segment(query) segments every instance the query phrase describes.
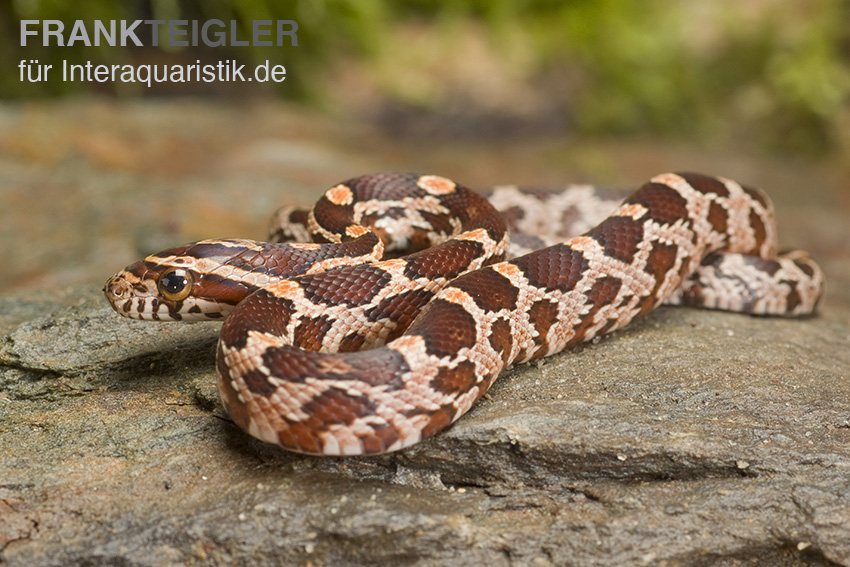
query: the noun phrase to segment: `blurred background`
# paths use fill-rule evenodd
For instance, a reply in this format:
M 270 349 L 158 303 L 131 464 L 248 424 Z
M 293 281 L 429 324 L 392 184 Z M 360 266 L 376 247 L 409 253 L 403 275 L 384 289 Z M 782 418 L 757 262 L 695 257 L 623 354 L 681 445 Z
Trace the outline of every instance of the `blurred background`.
M 850 3 L 846 0 L 773 0 L 693 2 L 670 0 L 619 1 L 609 0 L 220 0 L 214 2 L 165 0 L 59 2 L 48 0 L 14 0 L 1 4 L 3 73 L 0 90 L 4 98 L 49 97 L 93 92 L 118 97 L 198 96 L 225 98 L 273 96 L 344 114 L 363 113 L 396 135 L 414 135 L 421 129 L 433 134 L 476 136 L 533 134 L 701 136 L 719 144 L 746 134 L 767 148 L 816 153 L 850 145 Z M 42 47 L 35 37 L 24 50 L 18 44 L 20 19 L 99 20 L 172 19 L 237 21 L 243 38 L 250 37 L 251 20 L 295 19 L 299 24 L 299 46 L 226 48 L 222 47 Z M 278 59 L 288 68 L 287 81 L 272 92 L 261 86 L 235 83 L 144 85 L 18 81 L 17 61 L 25 58 L 60 66 L 62 59 L 122 64 L 207 62 L 232 57 L 249 64 Z
M 52 0 L 2 0 L 0 8 L 0 208 L 0 291 L 95 283 L 139 255 L 186 240 L 217 236 L 263 237 L 265 219 L 277 205 L 293 200 L 306 205 L 328 185 L 379 168 L 433 171 L 476 187 L 505 183 L 554 185 L 577 181 L 630 186 L 667 169 L 698 169 L 766 187 L 779 205 L 783 239 L 832 254 L 848 252 L 829 224 L 846 222 L 850 192 L 850 0 L 716 0 L 712 2 L 587 0 L 158 0 L 63 2 Z M 44 47 L 35 39 L 20 47 L 21 19 L 74 21 L 155 19 L 234 20 L 247 38 L 254 20 L 297 20 L 298 47 Z M 44 63 L 169 64 L 210 63 L 231 58 L 250 65 L 267 61 L 287 67 L 287 80 L 278 85 L 251 83 L 165 83 L 152 85 L 19 80 L 18 62 L 27 58 Z

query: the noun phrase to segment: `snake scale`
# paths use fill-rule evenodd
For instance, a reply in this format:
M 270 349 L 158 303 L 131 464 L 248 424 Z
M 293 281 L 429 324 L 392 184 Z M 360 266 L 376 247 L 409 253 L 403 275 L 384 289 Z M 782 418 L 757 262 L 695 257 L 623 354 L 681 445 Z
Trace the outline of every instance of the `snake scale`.
M 314 242 L 261 242 L 237 239 L 200 241 L 148 256 L 111 277 L 103 290 L 115 311 L 130 318 L 162 320 L 223 319 L 216 357 L 219 393 L 232 419 L 252 436 L 297 452 L 319 455 L 362 455 L 397 451 L 435 435 L 468 411 L 506 367 L 555 353 L 624 326 L 665 302 L 757 314 L 792 316 L 812 314 L 822 292 L 823 276 L 819 267 L 801 251 L 778 255 L 773 207 L 761 191 L 721 178 L 689 173 L 657 175 L 618 205 L 585 187 L 573 187 L 561 197 L 498 188 L 490 197 L 502 214 L 485 198 L 441 176 L 389 173 L 360 176 L 329 189 L 309 213 L 285 208 L 276 215 L 275 240 L 312 235 Z M 557 228 L 595 206 L 595 218 L 579 237 L 566 238 Z M 508 260 L 508 224 L 537 234 L 518 237 L 517 248 L 552 244 Z

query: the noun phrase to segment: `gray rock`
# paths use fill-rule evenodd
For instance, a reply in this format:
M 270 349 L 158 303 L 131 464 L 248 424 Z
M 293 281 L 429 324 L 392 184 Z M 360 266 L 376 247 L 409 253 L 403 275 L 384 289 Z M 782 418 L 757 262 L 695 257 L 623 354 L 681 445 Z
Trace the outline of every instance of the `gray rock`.
M 121 319 L 106 308 L 96 289 L 81 288 L 38 303 L 13 297 L 3 298 L 5 336 L 0 343 L 0 420 L 0 557 L 8 566 L 39 565 L 303 564 L 318 565 L 612 565 L 850 565 L 850 359 L 846 308 L 796 322 L 666 307 L 629 328 L 569 352 L 506 372 L 483 401 L 446 433 L 400 454 L 372 458 L 322 459 L 290 454 L 253 440 L 233 425 L 220 408 L 214 385 L 215 324 L 146 324 Z

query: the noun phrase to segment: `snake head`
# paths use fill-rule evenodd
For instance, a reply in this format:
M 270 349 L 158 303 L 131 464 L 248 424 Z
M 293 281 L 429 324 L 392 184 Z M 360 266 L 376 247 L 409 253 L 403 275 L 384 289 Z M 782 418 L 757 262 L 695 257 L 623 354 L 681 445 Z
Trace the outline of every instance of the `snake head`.
M 202 320 L 221 319 L 242 299 L 255 290 L 255 286 L 238 278 L 239 265 L 243 264 L 246 252 L 256 252 L 259 244 L 253 241 L 232 239 L 200 241 L 168 249 L 149 256 L 128 266 L 114 275 L 106 282 L 103 291 L 108 301 L 116 312 L 128 318 L 148 320 Z

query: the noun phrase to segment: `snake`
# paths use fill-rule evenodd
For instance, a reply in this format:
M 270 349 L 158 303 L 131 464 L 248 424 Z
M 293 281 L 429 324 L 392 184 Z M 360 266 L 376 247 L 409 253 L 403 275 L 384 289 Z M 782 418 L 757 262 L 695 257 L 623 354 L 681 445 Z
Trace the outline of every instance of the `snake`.
M 551 355 L 623 327 L 664 303 L 760 315 L 801 316 L 813 314 L 823 292 L 823 270 L 802 250 L 778 253 L 775 211 L 765 192 L 729 179 L 693 173 L 667 173 L 655 176 L 623 200 L 586 186 L 571 186 L 562 192 L 523 191 L 510 185 L 494 189 L 488 198 L 442 176 L 407 173 L 377 173 L 354 178 L 329 188 L 310 211 L 284 207 L 275 214 L 271 240 L 222 239 L 202 240 L 152 254 L 116 273 L 103 288 L 114 311 L 129 318 L 161 321 L 222 320 L 216 352 L 217 385 L 223 405 L 235 423 L 254 437 L 298 453 L 335 456 L 373 455 L 405 449 L 437 434 L 468 412 L 506 368 Z M 572 227 L 588 222 L 578 236 L 564 237 L 562 226 Z M 519 233 L 511 246 L 511 226 Z

